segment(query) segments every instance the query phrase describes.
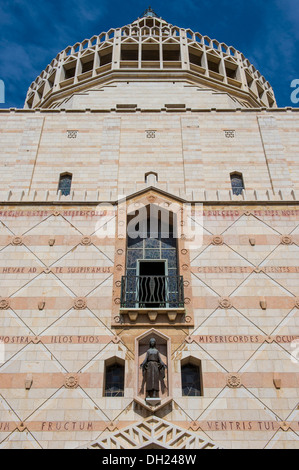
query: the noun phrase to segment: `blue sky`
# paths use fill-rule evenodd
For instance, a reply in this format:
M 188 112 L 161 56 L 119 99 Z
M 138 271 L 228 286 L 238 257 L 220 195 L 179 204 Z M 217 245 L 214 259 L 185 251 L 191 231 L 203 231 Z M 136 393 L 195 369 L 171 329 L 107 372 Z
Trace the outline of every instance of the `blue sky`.
M 68 46 L 114 27 L 119 27 L 132 22 L 151 4 L 156 13 L 167 21 L 175 25 L 188 28 L 234 47 L 242 52 L 249 59 L 271 84 L 274 89 L 279 107 L 292 106 L 290 98 L 291 91 L 290 84 L 292 80 L 299 79 L 299 0 L 167 0 L 163 1 L 153 0 L 131 0 L 126 2 L 103 0 L 0 0 L 0 35 L 1 39 L 0 58 L 0 78 L 5 82 L 6 92 L 6 103 L 0 107 L 23 107 L 28 87 L 57 54 Z

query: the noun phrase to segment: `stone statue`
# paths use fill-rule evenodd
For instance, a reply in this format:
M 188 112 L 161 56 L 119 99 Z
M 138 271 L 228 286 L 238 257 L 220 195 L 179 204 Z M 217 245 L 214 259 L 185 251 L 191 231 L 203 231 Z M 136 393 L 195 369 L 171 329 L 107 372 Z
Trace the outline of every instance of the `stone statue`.
M 146 383 L 147 398 L 159 398 L 159 385 L 160 379 L 165 379 L 165 370 L 167 366 L 162 360 L 159 352 L 156 347 L 156 342 L 155 338 L 151 338 L 145 360 L 141 365 L 143 371 L 143 375 Z

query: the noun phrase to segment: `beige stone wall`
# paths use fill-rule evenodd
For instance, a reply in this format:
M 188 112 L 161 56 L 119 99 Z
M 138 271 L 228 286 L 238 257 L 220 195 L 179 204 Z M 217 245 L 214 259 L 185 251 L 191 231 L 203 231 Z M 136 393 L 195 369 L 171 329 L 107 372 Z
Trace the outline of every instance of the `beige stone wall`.
M 213 107 L 220 109 L 234 109 L 242 107 L 242 101 L 229 95 L 228 91 L 220 91 L 211 89 L 207 86 L 197 86 L 192 83 L 185 80 L 177 81 L 162 81 L 147 79 L 147 81 L 135 79 L 137 81 L 127 81 L 123 78 L 123 82 L 113 81 L 108 85 L 104 86 L 96 86 L 90 89 L 80 93 L 74 93 L 71 97 L 59 102 L 59 108 L 72 109 L 92 109 L 109 110 L 111 107 L 116 108 L 118 104 L 124 106 L 135 104 L 137 108 L 150 110 L 165 108 L 165 105 L 171 104 L 175 105 L 180 104 L 188 108 L 209 109 Z
M 296 110 L 256 111 L 250 110 L 234 111 L 178 112 L 173 110 L 154 112 L 130 111 L 124 110 L 107 113 L 97 112 L 11 111 L 0 111 L 0 162 L 2 170 L 2 182 L 1 191 L 4 195 L 9 189 L 32 194 L 35 190 L 43 194 L 47 189 L 55 195 L 58 187 L 59 175 L 65 171 L 73 174 L 73 190 L 78 193 L 108 190 L 128 194 L 144 187 L 145 173 L 152 171 L 157 173 L 160 186 L 171 193 L 225 190 L 230 191 L 230 173 L 236 171 L 243 173 L 246 190 L 274 191 L 277 195 L 279 190 L 298 190 L 298 163 L 297 158 L 299 120 Z M 67 138 L 69 130 L 77 132 L 77 138 Z M 147 138 L 147 130 L 155 130 L 155 138 Z M 226 134 L 226 130 L 235 132 L 234 137 Z
M 203 246 L 194 250 L 179 252 L 180 273 L 190 283 L 187 289 L 191 299 L 187 306 L 193 322 L 178 324 L 148 322 L 147 327 L 136 322 L 115 327 L 115 312 L 119 313 L 117 276 L 124 274 L 123 255 L 114 240 L 97 238 L 95 227 L 106 223 L 111 214 L 98 211 L 96 205 L 12 203 L 0 206 L 0 338 L 4 343 L 5 353 L 4 362 L 0 367 L 0 448 L 75 448 L 109 436 L 152 416 L 152 412 L 139 397 L 136 387 L 136 378 L 138 362 L 136 340 L 153 328 L 167 339 L 169 350 L 169 397 L 155 413 L 156 417 L 219 446 L 229 448 L 299 448 L 298 394 L 299 373 L 292 341 L 299 337 L 298 299 L 299 295 L 299 209 L 296 203 L 273 202 L 268 204 L 222 203 L 204 206 Z M 115 356 L 126 363 L 125 398 L 104 398 L 103 393 L 104 361 Z M 201 361 L 203 377 L 203 397 L 182 397 L 180 362 L 190 356 Z M 172 202 L 172 197 L 157 192 L 155 203 Z M 75 377 L 75 388 L 68 380 L 69 376 Z M 137 202 L 145 197 L 146 193 L 129 202 Z

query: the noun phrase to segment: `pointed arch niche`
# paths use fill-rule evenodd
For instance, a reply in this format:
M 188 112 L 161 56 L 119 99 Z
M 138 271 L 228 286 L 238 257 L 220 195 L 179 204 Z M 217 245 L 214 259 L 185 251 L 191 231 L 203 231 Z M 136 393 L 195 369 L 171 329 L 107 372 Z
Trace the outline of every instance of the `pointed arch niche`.
M 194 323 L 190 261 L 190 250 L 188 238 L 181 229 L 184 210 L 183 203 L 152 189 L 137 197 L 122 202 L 119 206 L 117 213 L 117 224 L 121 224 L 122 230 L 121 235 L 115 243 L 114 296 L 112 314 L 112 325 L 116 327 L 130 326 L 159 328 L 163 326 L 176 325 L 191 327 Z M 156 218 L 152 226 L 152 208 Z M 135 232 L 135 238 L 129 235 Z

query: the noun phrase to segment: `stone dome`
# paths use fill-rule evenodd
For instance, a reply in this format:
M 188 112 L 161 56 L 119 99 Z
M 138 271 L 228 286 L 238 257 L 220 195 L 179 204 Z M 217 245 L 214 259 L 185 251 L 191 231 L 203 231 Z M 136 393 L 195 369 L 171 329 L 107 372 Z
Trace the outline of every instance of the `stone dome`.
M 177 108 L 182 107 L 199 109 L 210 108 L 277 108 L 273 90 L 268 82 L 242 54 L 234 48 L 198 33 L 169 24 L 149 8 L 140 18 L 128 25 L 105 32 L 69 47 L 59 53 L 31 85 L 28 91 L 25 103 L 25 109 L 47 108 L 69 108 L 78 109 L 87 108 L 112 109 L 118 106 L 136 107 L 141 109 L 162 108 L 168 104 Z M 132 85 L 130 92 L 123 89 L 128 84 Z M 173 84 L 178 88 L 174 93 Z M 101 95 L 99 91 L 107 92 Z

